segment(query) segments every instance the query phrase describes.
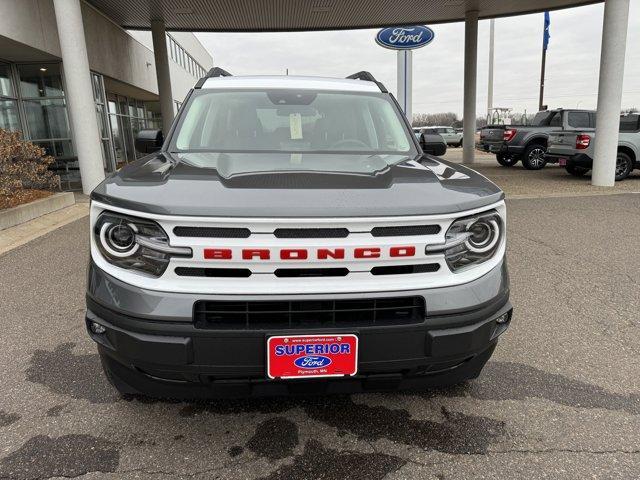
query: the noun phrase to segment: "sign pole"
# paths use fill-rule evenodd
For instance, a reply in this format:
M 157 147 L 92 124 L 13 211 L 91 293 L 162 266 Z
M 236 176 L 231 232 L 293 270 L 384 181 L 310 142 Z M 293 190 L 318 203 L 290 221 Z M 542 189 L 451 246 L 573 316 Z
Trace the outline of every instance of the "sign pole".
M 398 101 L 402 109 L 411 124 L 412 120 L 412 50 L 397 50 L 397 83 Z

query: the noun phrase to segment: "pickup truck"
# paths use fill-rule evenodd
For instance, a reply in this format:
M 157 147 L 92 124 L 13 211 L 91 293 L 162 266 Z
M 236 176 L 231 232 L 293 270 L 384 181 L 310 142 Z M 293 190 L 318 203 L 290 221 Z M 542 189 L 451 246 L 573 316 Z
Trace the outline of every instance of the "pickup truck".
M 166 137 L 158 130 L 142 130 L 136 138 L 137 150 L 148 154 L 107 177 L 91 194 L 86 330 L 98 349 L 106 377 L 121 394 L 176 398 L 231 397 L 359 392 L 403 388 L 424 388 L 462 382 L 478 376 L 513 318 L 506 260 L 506 207 L 502 190 L 472 169 L 426 154 L 393 96 L 369 73 L 361 72 L 346 79 L 284 76 L 233 76 L 215 67 L 192 88 Z
M 545 156 L 550 132 L 560 130 L 585 129 L 595 129 L 595 111 L 587 110 L 563 109 L 556 109 L 538 112 L 532 121 L 531 125 L 492 125 L 482 128 L 477 148 L 483 151 L 496 154 L 496 159 L 500 165 L 509 167 L 514 165 L 521 160 L 525 169 L 536 170 L 543 168 L 547 162 Z
M 565 167 L 566 171 L 573 176 L 584 176 L 592 167 L 594 154 L 594 130 L 576 130 L 574 131 L 565 131 L 553 132 L 549 134 L 548 147 L 545 159 L 551 162 L 556 162 Z M 635 168 L 640 168 L 640 114 L 621 115 L 615 175 L 615 181 L 624 180 Z

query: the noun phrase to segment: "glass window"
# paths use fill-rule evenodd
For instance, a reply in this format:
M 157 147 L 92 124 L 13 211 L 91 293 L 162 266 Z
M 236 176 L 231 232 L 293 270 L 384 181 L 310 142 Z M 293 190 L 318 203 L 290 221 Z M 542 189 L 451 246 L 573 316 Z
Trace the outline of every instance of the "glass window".
M 0 128 L 11 131 L 16 131 L 21 130 L 20 120 L 18 114 L 17 102 L 14 100 L 10 100 L 0 99 Z
M 640 114 L 630 114 L 628 115 L 624 115 L 620 117 L 620 131 L 630 132 L 634 132 L 640 129 Z
M 561 112 L 555 112 L 555 113 L 550 119 L 548 125 L 554 127 L 561 127 L 562 125 L 562 119 Z
M 12 83 L 11 79 L 11 75 L 10 66 L 6 65 L 0 64 L 0 96 L 5 96 L 14 97 L 14 92 Z
M 412 144 L 399 114 L 386 96 L 375 94 L 356 94 L 344 92 L 325 92 L 278 90 L 274 91 L 219 91 L 211 92 L 203 91 L 191 97 L 186 113 L 182 115 L 173 147 L 177 150 L 294 152 L 316 152 L 378 154 L 406 153 L 410 151 Z
M 49 97 L 62 97 L 64 94 L 62 79 L 60 71 L 60 64 L 29 64 L 29 65 L 19 65 L 20 83 L 21 95 L 26 98 Z
M 121 168 L 126 162 L 126 152 L 124 142 L 122 135 L 122 130 L 120 122 L 120 118 L 116 115 L 109 115 L 110 124 L 114 147 L 116 168 Z
M 128 104 L 127 99 L 128 98 L 119 96 L 117 97 L 118 103 L 118 113 L 122 115 L 128 115 Z
M 24 105 L 28 130 L 31 139 L 71 138 L 70 131 L 65 102 L 62 98 L 53 100 L 25 100 Z
M 572 111 L 568 113 L 568 122 L 569 126 L 576 128 L 590 128 L 590 120 L 588 112 L 576 112 Z

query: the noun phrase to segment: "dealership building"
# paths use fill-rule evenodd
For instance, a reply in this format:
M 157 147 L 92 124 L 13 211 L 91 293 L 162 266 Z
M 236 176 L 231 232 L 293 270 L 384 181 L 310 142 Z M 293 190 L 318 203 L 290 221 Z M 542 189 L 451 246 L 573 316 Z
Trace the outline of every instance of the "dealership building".
M 58 0 L 1 0 L 0 5 L 0 113 L 0 127 L 22 130 L 27 138 L 45 147 L 57 160 L 66 188 L 80 184 L 87 194 L 112 170 L 136 158 L 133 139 L 136 132 L 145 127 L 161 127 L 166 134 L 176 113 L 176 106 L 195 82 L 212 64 L 212 58 L 189 31 L 231 31 L 246 32 L 345 29 L 464 22 L 464 76 L 462 94 L 464 118 L 476 119 L 478 20 L 539 12 L 602 2 L 604 6 L 592 183 L 598 186 L 614 186 L 614 180 L 630 0 L 452 0 L 413 2 L 390 2 L 386 0 L 316 0 L 310 1 L 253 0 Z M 463 162 L 473 164 L 475 122 L 464 122 Z M 128 30 L 150 31 L 152 51 L 132 37 Z
M 60 175 L 63 189 L 81 189 L 79 155 L 86 155 L 105 172 L 110 172 L 142 155 L 134 149 L 134 138 L 139 130 L 147 128 L 162 128 L 163 108 L 159 100 L 158 78 L 152 38 L 149 32 L 128 32 L 89 3 L 47 0 L 2 0 L 0 11 L 0 128 L 22 132 L 25 138 L 43 147 L 56 159 L 55 168 Z M 165 42 L 170 96 L 163 109 L 170 109 L 169 122 L 188 92 L 212 65 L 212 58 L 192 33 L 182 32 L 167 33 L 161 32 Z M 83 71 L 76 66 L 83 49 L 73 44 L 71 63 L 65 59 L 59 31 L 68 27 L 57 22 L 56 16 L 62 14 L 65 22 L 73 21 L 73 12 L 66 11 L 76 3 L 81 23 L 88 64 Z M 81 101 L 82 88 L 89 90 L 85 95 L 90 101 Z

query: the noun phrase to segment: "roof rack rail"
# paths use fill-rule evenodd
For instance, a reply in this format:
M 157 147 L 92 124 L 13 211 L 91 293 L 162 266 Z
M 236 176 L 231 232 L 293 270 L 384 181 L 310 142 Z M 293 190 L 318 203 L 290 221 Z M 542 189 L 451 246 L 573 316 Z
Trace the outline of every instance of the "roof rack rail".
M 210 78 L 221 77 L 232 76 L 232 74 L 225 70 L 219 67 L 214 67 L 209 70 L 205 76 L 199 79 L 194 88 L 198 89 L 202 87 L 206 80 Z
M 369 81 L 375 83 L 380 89 L 384 93 L 388 93 L 387 89 L 381 82 L 377 81 L 371 73 L 367 71 L 362 71 L 355 73 L 346 77 L 348 79 L 353 79 L 358 80 Z

